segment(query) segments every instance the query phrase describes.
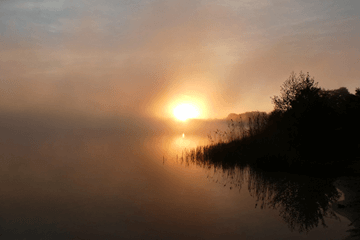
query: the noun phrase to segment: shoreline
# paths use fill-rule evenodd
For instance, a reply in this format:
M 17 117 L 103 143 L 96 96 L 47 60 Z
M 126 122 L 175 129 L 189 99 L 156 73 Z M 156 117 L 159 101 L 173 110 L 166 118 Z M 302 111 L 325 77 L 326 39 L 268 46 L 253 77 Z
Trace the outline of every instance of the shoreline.
M 344 199 L 333 204 L 332 208 L 334 212 L 346 218 L 351 222 L 349 225 L 350 235 L 345 239 L 360 239 L 360 177 L 356 176 L 344 176 L 339 178 L 334 182 L 334 186 L 342 192 Z

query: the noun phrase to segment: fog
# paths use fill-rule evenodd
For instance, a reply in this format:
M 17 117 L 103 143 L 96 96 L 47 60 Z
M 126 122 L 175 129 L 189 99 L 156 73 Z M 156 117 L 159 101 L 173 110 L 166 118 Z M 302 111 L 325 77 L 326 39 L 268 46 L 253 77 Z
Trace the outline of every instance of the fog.
M 171 189 L 184 189 L 189 180 L 175 181 L 185 173 L 176 169 L 170 171 L 178 177 L 170 177 L 170 172 L 163 171 L 161 163 L 163 154 L 171 150 L 154 141 L 148 149 L 145 145 L 155 136 L 166 134 L 167 127 L 161 124 L 137 119 L 114 117 L 99 119 L 81 116 L 70 118 L 61 118 L 57 116 L 14 114 L 1 117 L 1 183 L 2 195 L 1 219 L 2 233 L 5 237 L 22 236 L 27 238 L 48 236 L 52 239 L 63 239 L 70 236 L 74 237 L 78 235 L 90 239 L 99 239 L 96 237 L 117 237 L 128 238 L 136 235 L 140 238 L 146 237 L 154 226 L 160 226 L 166 218 L 154 219 L 161 207 L 162 214 L 175 214 L 174 209 L 163 205 L 171 202 L 178 205 L 188 201 L 186 197 L 180 199 L 176 197 L 179 192 Z M 206 198 L 207 193 L 197 190 L 198 199 Z M 178 211 L 176 214 L 177 218 L 183 219 L 188 216 Z M 201 187 L 205 180 L 200 180 L 194 188 Z M 196 207 L 199 214 L 207 205 Z M 193 221 L 201 221 L 194 216 Z M 158 153 L 153 147 L 161 149 Z M 152 204 L 151 198 L 157 199 Z M 199 178 L 195 172 L 193 177 Z M 171 182 L 163 181 L 170 178 Z M 160 129 L 162 133 L 155 134 Z M 187 191 L 192 191 L 186 186 Z
M 0 31 L 1 36 L 0 109 L 8 111 L 49 111 L 71 116 L 78 112 L 94 115 L 118 114 L 125 116 L 171 118 L 173 105 L 185 100 L 198 104 L 202 111 L 200 118 L 224 118 L 231 112 L 239 113 L 249 111 L 271 111 L 273 107 L 269 97 L 279 94 L 279 88 L 292 71 L 298 72 L 302 70 L 311 74 L 322 87 L 329 89 L 345 87 L 354 92 L 359 74 L 359 18 L 355 9 L 359 8 L 358 1 L 347 1 L 340 3 L 333 1 L 316 1 L 309 5 L 295 1 L 257 1 L 236 3 L 231 1 L 134 1 L 130 3 L 113 1 L 61 1 L 57 3 L 49 1 L 0 1 L 1 20 Z
M 208 143 L 208 134 L 216 130 L 227 130 L 226 116 L 255 110 L 269 112 L 274 109 L 269 97 L 279 94 L 280 86 L 294 70 L 308 72 L 325 89 L 348 88 L 351 93 L 358 87 L 360 37 L 359 0 L 300 1 L 266 0 L 245 1 L 217 0 L 200 1 L 188 0 L 86 1 L 0 0 L 0 178 L 1 182 L 0 229 L 3 238 L 66 239 L 78 236 L 82 239 L 106 239 L 158 237 L 165 239 L 201 238 L 210 239 L 220 235 L 228 239 L 243 237 L 262 237 L 270 231 L 274 239 L 299 237 L 284 228 L 276 212 L 254 210 L 254 201 L 248 193 L 241 195 L 222 184 L 207 181 L 208 172 L 193 166 L 185 167 L 175 161 L 182 149 Z M 185 122 L 174 120 L 173 108 L 184 102 L 196 105 L 200 110 L 199 119 L 190 119 Z M 348 221 L 340 224 L 333 222 L 327 236 L 346 232 Z M 310 238 L 317 239 L 325 233 L 317 229 Z

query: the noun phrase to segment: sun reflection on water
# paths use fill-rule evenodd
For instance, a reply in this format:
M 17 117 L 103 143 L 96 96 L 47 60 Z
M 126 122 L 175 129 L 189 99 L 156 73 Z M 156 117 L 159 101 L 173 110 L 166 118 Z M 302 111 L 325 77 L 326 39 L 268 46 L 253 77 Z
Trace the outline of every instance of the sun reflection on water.
M 181 156 L 182 152 L 186 149 L 190 149 L 209 144 L 209 141 L 207 137 L 184 132 L 180 134 L 165 135 L 161 135 L 153 136 L 147 139 L 144 143 L 147 150 L 149 154 L 156 154 L 158 159 L 162 159 L 164 157 L 167 159 L 176 159 L 177 156 Z
M 168 150 L 177 151 L 175 152 L 181 151 L 186 148 L 187 149 L 195 148 L 199 146 L 205 145 L 207 143 L 207 139 L 196 135 L 185 135 L 185 133 L 184 133 L 180 136 L 175 136 L 172 138 L 171 145 L 171 149 Z

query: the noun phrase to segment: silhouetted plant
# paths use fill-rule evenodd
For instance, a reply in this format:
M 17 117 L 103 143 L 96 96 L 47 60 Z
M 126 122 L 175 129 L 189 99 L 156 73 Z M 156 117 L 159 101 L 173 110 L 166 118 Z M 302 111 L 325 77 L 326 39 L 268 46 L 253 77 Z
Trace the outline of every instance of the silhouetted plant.
M 314 78 L 310 78 L 309 73 L 306 75 L 303 73 L 301 71 L 298 77 L 293 71 L 289 78 L 285 81 L 281 87 L 281 96 L 275 96 L 271 98 L 275 106 L 275 111 L 285 112 L 295 107 L 295 106 L 299 107 L 313 95 L 318 93 L 320 89 L 316 87 L 318 83 L 315 83 Z
M 358 122 L 360 122 L 360 88 L 357 89 L 355 95 L 349 93 L 345 87 L 334 90 L 326 90 L 319 88 L 312 77 L 301 72 L 298 76 L 293 72 L 281 87 L 281 95 L 273 97 L 274 109 L 270 114 L 255 112 L 249 112 L 242 114 L 229 114 L 228 132 L 217 129 L 213 135 L 209 134 L 210 145 L 205 147 L 194 155 L 190 154 L 190 159 L 200 158 L 210 163 L 225 166 L 232 166 L 248 164 L 270 171 L 279 171 L 296 172 L 306 174 L 341 174 L 340 170 L 344 170 L 355 160 L 356 156 L 360 157 L 360 128 Z M 242 116 L 250 116 L 245 121 Z M 236 123 L 230 117 L 236 117 Z
M 360 97 L 360 88 L 356 88 L 355 92 L 355 96 Z
M 187 164 L 194 164 L 221 172 L 232 179 L 241 179 L 240 183 L 234 185 L 241 187 L 245 181 L 243 177 L 231 176 L 241 169 L 240 173 L 244 174 L 244 169 L 248 169 L 248 188 L 252 196 L 256 197 L 260 208 L 268 207 L 278 209 L 281 217 L 288 223 L 290 229 L 306 232 L 320 224 L 326 226 L 324 217 L 337 217 L 331 209 L 331 203 L 337 200 L 339 195 L 330 178 L 340 176 L 347 173 L 346 167 L 351 165 L 354 161 L 360 161 L 360 88 L 356 89 L 355 94 L 351 94 L 345 87 L 334 90 L 319 89 L 313 78 L 300 72 L 299 76 L 292 73 L 281 87 L 281 95 L 273 97 L 274 109 L 270 114 L 255 113 L 246 121 L 239 117 L 236 122 L 230 119 L 228 132 L 216 131 L 214 136 L 208 135 L 212 144 L 191 150 L 184 150 L 183 159 Z M 303 177 L 290 177 L 284 172 L 300 173 Z M 323 179 L 318 178 L 327 176 Z

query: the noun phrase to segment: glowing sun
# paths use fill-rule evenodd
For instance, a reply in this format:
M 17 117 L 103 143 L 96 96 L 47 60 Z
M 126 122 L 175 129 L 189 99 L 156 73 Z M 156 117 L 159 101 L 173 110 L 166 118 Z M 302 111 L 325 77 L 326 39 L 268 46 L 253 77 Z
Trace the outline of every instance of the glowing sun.
M 179 120 L 184 121 L 190 118 L 195 118 L 199 116 L 199 112 L 196 107 L 190 104 L 182 104 L 175 107 L 173 113 L 175 117 Z

